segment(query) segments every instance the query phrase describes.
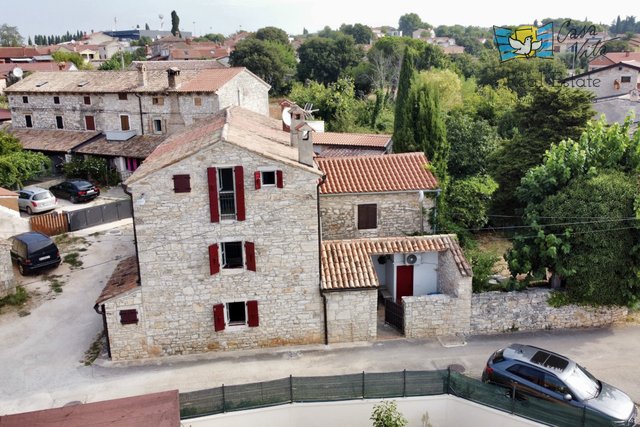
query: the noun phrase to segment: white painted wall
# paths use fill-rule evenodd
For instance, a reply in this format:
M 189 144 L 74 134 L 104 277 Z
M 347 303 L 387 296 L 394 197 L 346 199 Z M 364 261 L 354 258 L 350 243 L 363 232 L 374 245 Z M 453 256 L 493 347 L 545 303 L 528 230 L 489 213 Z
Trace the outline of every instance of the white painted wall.
M 19 212 L 0 206 L 0 238 L 5 239 L 10 237 L 30 230 L 29 220 L 25 218 L 21 218 Z
M 424 252 L 420 254 L 420 263 L 414 266 L 414 296 L 426 295 L 434 293 L 438 291 L 437 286 L 437 278 L 438 252 Z
M 194 419 L 181 420 L 181 425 L 185 427 L 296 427 L 300 426 L 311 427 L 369 427 L 373 424 L 370 418 L 373 406 L 381 400 L 353 400 L 355 401 L 312 403 L 298 403 L 253 410 L 233 412 Z M 425 420 L 426 416 L 433 427 L 487 426 L 496 427 L 511 427 L 540 426 L 540 424 L 448 395 L 394 399 L 398 404 L 398 409 L 409 422 L 410 427 L 427 425 Z

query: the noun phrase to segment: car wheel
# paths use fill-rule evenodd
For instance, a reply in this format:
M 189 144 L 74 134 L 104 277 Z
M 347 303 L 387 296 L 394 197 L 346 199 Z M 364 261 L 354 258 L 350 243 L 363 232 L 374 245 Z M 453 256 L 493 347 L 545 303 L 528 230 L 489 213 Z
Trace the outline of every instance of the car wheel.
M 71 203 L 75 203 L 74 204 L 78 202 L 78 200 L 76 196 L 74 195 L 73 194 L 70 198 Z
M 26 271 L 22 263 L 18 262 L 18 268 L 21 275 L 24 276 L 26 275 Z
M 30 215 L 34 214 L 33 213 L 31 207 L 27 206 L 26 209 L 26 213 Z

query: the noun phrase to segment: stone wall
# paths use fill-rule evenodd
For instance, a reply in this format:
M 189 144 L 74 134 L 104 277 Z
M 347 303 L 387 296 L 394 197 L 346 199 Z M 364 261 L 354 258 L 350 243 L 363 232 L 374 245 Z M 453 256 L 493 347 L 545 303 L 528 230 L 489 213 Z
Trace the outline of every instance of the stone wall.
M 418 191 L 401 193 L 359 194 L 321 195 L 320 206 L 321 214 L 323 239 L 331 240 L 336 239 L 347 239 L 373 237 L 382 237 L 407 235 L 422 231 L 427 232 L 431 230 L 429 219 L 429 211 L 434 205 L 434 200 L 427 195 L 420 203 Z M 377 204 L 377 229 L 357 230 L 357 213 L 359 204 Z
M 462 276 L 451 251 L 447 250 L 439 253 L 438 262 L 438 288 L 439 294 L 409 297 L 403 297 L 405 337 L 410 338 L 419 338 L 449 335 L 469 334 L 471 319 L 471 277 Z
M 327 301 L 327 319 L 328 339 L 329 343 L 365 341 L 375 340 L 377 335 L 377 289 L 371 289 L 369 290 L 354 290 L 324 293 Z
M 239 74 L 217 91 L 219 105 L 218 110 L 231 106 L 240 106 L 246 109 L 268 116 L 269 114 L 269 104 L 268 95 L 269 87 L 263 82 L 245 70 Z
M 144 192 L 144 205 L 134 205 L 141 271 L 144 318 L 149 348 L 134 356 L 186 354 L 216 350 L 238 349 L 324 342 L 323 302 L 319 289 L 319 266 L 316 185 L 319 175 L 301 167 L 275 161 L 226 142 L 217 142 L 199 153 L 172 164 L 130 185 L 134 200 L 139 200 Z M 218 223 L 210 223 L 207 167 L 229 167 L 243 165 L 246 221 L 224 220 Z M 244 269 L 224 269 L 211 276 L 208 249 L 210 245 L 235 241 L 255 243 L 256 272 Z M 222 331 L 214 331 L 213 305 L 250 300 L 258 301 L 259 327 L 231 326 Z M 266 187 L 255 190 L 253 177 L 255 171 L 267 167 L 283 170 L 284 188 Z M 190 193 L 174 193 L 172 176 L 176 174 L 190 174 Z
M 148 352 L 148 348 L 145 330 L 145 316 L 144 309 L 142 305 L 142 290 L 139 288 L 132 291 L 106 301 L 104 304 L 112 360 L 126 360 L 144 357 L 154 356 Z M 138 324 L 121 324 L 119 311 L 128 309 L 137 309 Z
M 10 254 L 11 243 L 8 241 L 0 238 L 0 299 L 5 297 L 13 293 L 16 285 L 12 262 Z
M 551 307 L 546 303 L 551 290 L 545 289 L 531 289 L 521 292 L 491 292 L 472 295 L 471 333 L 476 334 L 487 334 L 511 331 L 590 327 L 597 327 L 611 324 L 625 319 L 628 313 L 627 307 L 594 307 L 570 305 L 557 308 Z
M 588 76 L 580 77 L 575 77 L 564 84 L 569 87 L 581 88 L 592 92 L 598 98 L 612 96 L 616 96 L 628 94 L 631 90 L 636 89 L 640 78 L 640 73 L 636 70 L 629 67 L 613 67 L 606 70 L 596 72 Z M 622 76 L 630 77 L 630 82 L 622 82 Z M 619 88 L 613 84 L 617 81 Z

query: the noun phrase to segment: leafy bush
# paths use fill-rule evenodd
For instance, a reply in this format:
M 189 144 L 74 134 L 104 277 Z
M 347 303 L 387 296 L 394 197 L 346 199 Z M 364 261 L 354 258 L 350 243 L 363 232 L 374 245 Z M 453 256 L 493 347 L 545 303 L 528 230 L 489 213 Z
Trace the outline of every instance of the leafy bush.
M 476 293 L 485 292 L 491 290 L 488 282 L 490 277 L 493 273 L 493 266 L 500 258 L 496 253 L 490 252 L 484 252 L 477 249 L 466 250 L 466 257 L 470 260 L 473 272 L 472 285 L 473 292 Z
M 20 306 L 26 302 L 29 298 L 28 292 L 21 286 L 17 286 L 14 293 L 7 296 L 1 299 L 0 300 L 0 308 L 5 305 Z
M 118 173 L 108 167 L 106 159 L 92 156 L 85 159 L 76 157 L 72 159 L 72 161 L 63 165 L 63 172 L 66 178 L 81 178 L 96 182 L 101 185 L 111 186 L 116 185 L 119 181 Z
M 408 424 L 408 420 L 401 414 L 397 408 L 397 405 L 395 401 L 383 401 L 373 407 L 373 411 L 370 418 L 373 422 L 373 427 L 403 427 Z
M 557 291 L 552 291 L 547 301 L 550 306 L 558 308 L 567 305 L 571 303 L 568 296 L 565 292 Z

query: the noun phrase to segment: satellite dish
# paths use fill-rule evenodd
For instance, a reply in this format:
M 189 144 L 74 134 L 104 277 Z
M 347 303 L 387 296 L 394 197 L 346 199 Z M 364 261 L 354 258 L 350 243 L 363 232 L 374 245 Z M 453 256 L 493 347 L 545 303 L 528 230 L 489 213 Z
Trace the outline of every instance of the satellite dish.
M 282 111 L 282 120 L 286 126 L 291 126 L 291 120 L 290 107 L 284 107 Z
M 12 73 L 15 77 L 20 78 L 22 78 L 23 74 L 23 70 L 21 68 L 17 67 L 15 67 L 12 71 Z

